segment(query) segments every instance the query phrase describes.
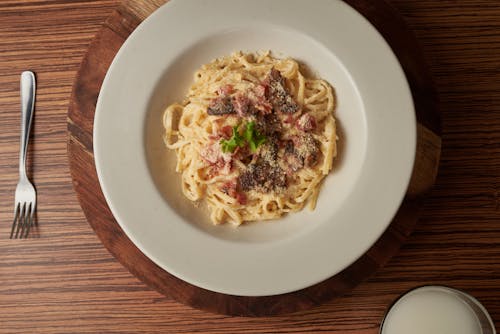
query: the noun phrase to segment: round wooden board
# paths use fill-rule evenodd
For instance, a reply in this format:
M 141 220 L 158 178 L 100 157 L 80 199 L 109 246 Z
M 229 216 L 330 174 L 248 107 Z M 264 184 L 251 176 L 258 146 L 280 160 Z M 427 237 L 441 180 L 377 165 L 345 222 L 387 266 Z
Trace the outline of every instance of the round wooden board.
M 145 283 L 160 292 L 190 306 L 216 313 L 244 316 L 270 316 L 304 310 L 346 293 L 367 278 L 388 261 L 397 252 L 416 224 L 423 195 L 433 185 L 437 172 L 441 148 L 440 122 L 432 80 L 416 39 L 397 12 L 383 0 L 345 0 L 353 7 L 369 19 L 388 41 L 401 62 L 411 87 L 417 112 L 418 128 L 417 153 L 413 176 L 406 196 L 398 212 L 388 228 L 377 242 L 360 258 L 345 270 L 327 280 L 303 290 L 281 295 L 261 297 L 244 297 L 220 294 L 191 285 L 175 277 L 156 265 L 139 250 L 126 236 L 108 208 L 97 177 L 93 155 L 93 124 L 96 102 L 106 72 L 118 50 L 137 25 L 162 4 L 164 0 L 130 0 L 124 2 L 107 20 L 92 42 L 82 62 L 74 84 L 68 115 L 68 151 L 73 184 L 86 218 L 104 245 L 124 266 Z

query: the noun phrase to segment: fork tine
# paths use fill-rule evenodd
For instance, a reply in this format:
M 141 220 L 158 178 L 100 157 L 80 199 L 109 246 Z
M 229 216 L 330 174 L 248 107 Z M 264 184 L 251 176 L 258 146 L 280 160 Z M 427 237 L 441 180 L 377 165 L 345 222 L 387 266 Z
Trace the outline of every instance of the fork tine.
M 18 234 L 21 226 L 23 223 L 25 212 L 26 203 L 25 202 L 21 204 L 19 205 L 21 205 L 20 209 L 19 218 L 17 225 L 15 236 L 15 238 L 18 238 Z
M 16 203 L 15 208 L 15 212 L 14 219 L 13 221 L 10 235 L 10 239 L 14 238 L 13 237 L 14 231 L 15 230 L 16 224 L 18 221 L 20 207 L 19 209 L 19 203 Z
M 19 238 L 22 239 L 25 226 L 26 222 L 26 214 L 28 210 L 28 203 L 24 203 L 24 207 L 23 214 L 21 217 L 19 224 Z M 17 236 L 17 230 L 16 232 L 16 238 Z
M 32 221 L 31 219 L 33 208 L 33 204 L 34 203 L 30 202 L 29 207 L 29 211 L 26 211 L 26 221 L 25 228 L 26 232 L 28 231 L 29 227 L 30 226 Z M 25 233 L 24 236 L 24 238 L 27 238 L 27 233 Z
M 24 237 L 27 238 L 31 227 L 32 227 L 33 223 L 34 210 L 34 206 L 31 202 L 30 207 L 31 211 L 29 217 L 29 222 L 26 229 L 26 233 L 25 233 Z
M 25 206 L 24 214 L 24 218 L 21 227 L 19 237 L 20 238 L 22 239 L 26 228 L 27 228 L 27 224 L 29 223 L 29 214 L 31 206 L 31 203 L 26 203 Z

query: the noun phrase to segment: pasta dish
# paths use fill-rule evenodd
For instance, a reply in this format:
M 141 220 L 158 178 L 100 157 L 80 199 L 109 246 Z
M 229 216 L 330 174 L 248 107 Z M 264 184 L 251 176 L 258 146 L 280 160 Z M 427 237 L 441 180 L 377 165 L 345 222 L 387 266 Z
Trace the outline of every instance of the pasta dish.
M 335 100 L 333 89 L 325 80 L 305 77 L 298 62 L 290 58 L 280 59 L 273 57 L 270 52 L 258 53 L 237 52 L 202 66 L 194 75 L 194 81 L 183 102 L 168 105 L 163 117 L 166 147 L 175 151 L 177 158 L 176 171 L 182 175 L 182 190 L 185 197 L 196 203 L 205 200 L 209 208 L 211 221 L 215 224 L 230 222 L 238 225 L 242 222 L 275 219 L 289 212 L 297 212 L 307 205 L 314 210 L 323 179 L 330 172 L 336 153 L 336 128 L 334 116 Z

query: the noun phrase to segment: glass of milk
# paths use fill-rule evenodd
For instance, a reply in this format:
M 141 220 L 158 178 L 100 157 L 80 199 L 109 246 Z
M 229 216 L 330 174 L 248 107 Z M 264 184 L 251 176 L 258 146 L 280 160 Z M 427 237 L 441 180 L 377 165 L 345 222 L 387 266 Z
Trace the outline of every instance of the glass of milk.
M 380 334 L 496 334 L 495 328 L 491 318 L 486 309 L 473 297 L 461 291 L 443 286 L 424 286 L 412 290 L 403 295 L 390 307 L 383 320 L 380 329 Z

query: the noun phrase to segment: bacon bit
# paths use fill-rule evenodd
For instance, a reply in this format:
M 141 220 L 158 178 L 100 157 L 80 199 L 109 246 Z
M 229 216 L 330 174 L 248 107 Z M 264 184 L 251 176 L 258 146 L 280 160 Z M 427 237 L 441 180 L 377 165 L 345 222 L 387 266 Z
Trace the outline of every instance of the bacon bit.
M 260 84 L 254 88 L 254 92 L 257 97 L 260 97 L 265 98 L 268 86 L 263 84 Z
M 215 171 L 217 174 L 222 175 L 226 175 L 230 174 L 232 167 L 232 162 L 233 158 L 231 154 L 222 154 L 220 150 L 219 151 L 219 155 L 214 165 Z
M 305 166 L 312 167 L 317 164 L 319 157 L 320 151 L 319 146 L 319 142 L 310 134 L 309 133 L 299 136 L 295 136 L 290 140 L 286 142 L 284 159 L 287 164 L 289 169 L 293 171 L 297 171 L 301 169 Z
M 236 194 L 236 198 L 239 204 L 243 205 L 247 204 L 247 197 L 245 193 L 241 192 L 237 192 Z
M 287 115 L 287 116 L 284 120 L 283 122 L 287 124 L 292 124 L 296 122 L 296 121 L 293 115 Z
M 267 98 L 272 104 L 275 110 L 285 113 L 289 113 L 292 114 L 296 112 L 300 109 L 299 105 L 294 101 L 292 97 L 287 90 L 285 83 L 285 79 L 278 70 L 272 68 L 265 81 L 265 83 L 269 85 L 267 92 Z
M 245 117 L 248 113 L 250 101 L 248 97 L 244 94 L 240 92 L 241 93 L 238 93 L 234 96 L 233 101 L 234 108 L 239 116 L 241 117 Z
M 304 114 L 297 120 L 296 125 L 298 129 L 305 132 L 310 131 L 316 128 L 316 121 L 314 117 L 309 114 Z
M 233 91 L 233 86 L 230 84 L 228 84 L 221 87 L 217 90 L 217 94 L 220 95 L 228 95 L 232 93 Z
M 211 101 L 210 105 L 208 106 L 207 113 L 210 115 L 220 115 L 231 114 L 235 113 L 234 108 L 232 101 L 232 99 L 228 96 L 219 96 Z
M 232 180 L 234 181 L 229 181 L 224 183 L 220 188 L 221 191 L 227 195 L 233 197 L 233 198 L 237 198 L 237 185 L 236 181 Z
M 273 107 L 271 103 L 263 96 L 255 96 L 254 105 L 255 103 L 255 109 L 256 109 L 262 112 L 262 114 L 268 114 L 272 113 L 273 109 Z
M 220 129 L 220 137 L 227 139 L 231 138 L 233 130 L 233 129 L 230 125 L 226 125 Z
M 232 159 L 228 160 L 222 159 L 222 167 L 219 168 L 219 173 L 223 175 L 227 175 L 230 174 L 232 167 Z
M 230 161 L 226 161 L 222 158 L 219 158 L 216 162 L 216 163 L 211 165 L 210 173 L 210 177 L 213 177 L 219 175 L 226 175 L 230 174 L 232 167 L 232 160 Z
M 304 166 L 304 159 L 296 154 L 294 153 L 290 154 L 286 154 L 284 158 L 288 166 L 291 171 L 295 172 L 303 168 Z
M 260 84 L 248 91 L 248 95 L 249 103 L 248 113 L 253 115 L 262 114 L 267 114 L 272 113 L 273 109 L 272 104 L 268 101 L 266 97 L 267 88 L 264 84 Z
M 220 150 L 218 143 L 213 144 L 205 147 L 201 149 L 200 154 L 201 157 L 208 163 L 212 165 L 216 164 L 219 159 L 220 158 L 222 153 Z
M 233 159 L 235 159 L 239 160 L 245 164 L 246 164 L 246 161 L 251 160 L 252 160 L 253 154 L 252 155 L 248 146 L 243 146 L 245 147 L 237 147 L 233 153 L 232 154 Z
M 245 193 L 237 190 L 237 181 L 235 180 L 231 180 L 233 181 L 228 181 L 223 184 L 220 188 L 221 191 L 227 195 L 231 197 L 236 199 L 239 204 L 244 205 L 247 203 L 247 197 Z
M 304 159 L 305 165 L 309 167 L 313 167 L 318 161 L 320 151 L 319 148 L 319 143 L 311 134 L 307 133 L 307 134 L 302 135 L 297 138 L 299 140 L 294 140 L 296 153 Z
M 304 166 L 304 158 L 299 155 L 296 151 L 293 140 L 288 140 L 287 142 L 286 140 L 284 159 L 288 166 L 287 174 L 290 176 L 291 172 L 295 172 L 303 168 Z
M 225 121 L 224 118 L 218 118 L 213 121 L 214 125 L 215 123 L 215 129 L 216 127 L 215 133 L 211 134 L 208 138 L 213 142 L 215 141 L 219 141 L 222 138 L 226 139 L 228 138 L 224 138 L 224 132 L 222 128 L 221 130 L 221 127 L 224 121 Z
M 232 163 L 233 157 L 229 154 L 223 154 L 218 143 L 214 143 L 205 147 L 200 151 L 200 155 L 205 162 L 212 167 L 210 170 L 210 175 L 212 176 L 221 174 L 224 175 L 228 175 L 231 171 L 232 167 Z

